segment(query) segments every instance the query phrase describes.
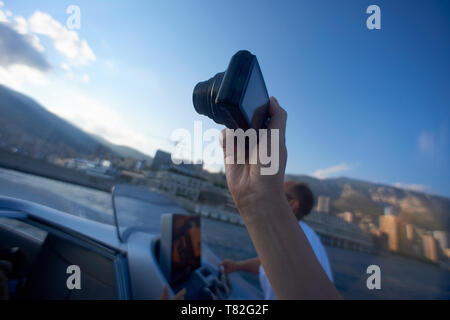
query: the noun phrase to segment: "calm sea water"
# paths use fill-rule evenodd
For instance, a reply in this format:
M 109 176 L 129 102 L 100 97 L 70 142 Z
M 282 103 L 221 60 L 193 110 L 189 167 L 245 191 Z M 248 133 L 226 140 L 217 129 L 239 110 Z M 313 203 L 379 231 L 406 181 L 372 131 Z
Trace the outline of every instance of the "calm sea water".
M 450 299 L 450 272 L 433 265 L 392 255 L 378 256 L 330 247 L 326 247 L 334 274 L 335 284 L 346 299 Z M 36 202 L 68 213 L 105 223 L 113 224 L 111 197 L 108 193 L 40 177 L 0 168 L 0 195 L 14 197 Z M 203 241 L 221 258 L 228 258 L 237 260 L 255 257 L 256 253 L 245 228 L 209 219 L 202 219 L 202 231 Z M 381 270 L 381 290 L 368 290 L 366 286 L 366 280 L 368 276 L 366 272 L 367 267 L 373 264 L 380 266 Z M 241 273 L 247 280 L 258 286 L 258 276 Z

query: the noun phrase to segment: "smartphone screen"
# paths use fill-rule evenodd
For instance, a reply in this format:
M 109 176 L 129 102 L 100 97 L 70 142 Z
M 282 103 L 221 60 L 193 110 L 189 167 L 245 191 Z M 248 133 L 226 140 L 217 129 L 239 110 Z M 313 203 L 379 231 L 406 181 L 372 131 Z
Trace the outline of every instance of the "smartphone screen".
M 254 129 L 259 129 L 264 127 L 266 119 L 268 115 L 269 98 L 263 76 L 257 60 L 253 65 L 244 96 L 241 102 L 241 108 L 246 116 L 249 123 Z
M 201 233 L 200 218 L 197 216 L 191 216 L 175 214 L 174 213 L 172 223 L 172 254 L 171 283 L 173 286 L 188 278 L 191 272 L 201 266 Z

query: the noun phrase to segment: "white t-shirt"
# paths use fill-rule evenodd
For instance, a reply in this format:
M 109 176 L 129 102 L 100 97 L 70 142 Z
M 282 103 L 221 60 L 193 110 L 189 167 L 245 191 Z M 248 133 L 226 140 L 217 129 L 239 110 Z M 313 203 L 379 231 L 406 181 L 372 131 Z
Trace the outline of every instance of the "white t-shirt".
M 305 222 L 299 221 L 299 224 L 306 236 L 317 258 L 325 272 L 331 281 L 334 282 L 332 273 L 327 254 L 318 236 L 313 229 L 309 227 Z M 259 278 L 262 290 L 263 290 L 265 300 L 275 300 L 276 298 L 270 283 L 266 275 L 262 265 L 260 265 L 259 270 Z

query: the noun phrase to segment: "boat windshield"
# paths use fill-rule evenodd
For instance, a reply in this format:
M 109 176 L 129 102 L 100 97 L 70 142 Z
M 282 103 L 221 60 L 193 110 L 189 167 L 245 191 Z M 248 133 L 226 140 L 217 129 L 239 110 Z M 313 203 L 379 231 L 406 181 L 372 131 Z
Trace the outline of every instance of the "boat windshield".
M 147 188 L 125 185 L 116 185 L 113 190 L 112 195 L 114 215 L 116 225 L 121 241 L 126 241 L 128 237 L 132 232 L 139 231 L 146 232 L 155 235 L 160 235 L 161 215 L 168 213 L 183 213 L 188 214 L 185 210 L 176 205 L 173 201 L 162 195 L 151 191 Z

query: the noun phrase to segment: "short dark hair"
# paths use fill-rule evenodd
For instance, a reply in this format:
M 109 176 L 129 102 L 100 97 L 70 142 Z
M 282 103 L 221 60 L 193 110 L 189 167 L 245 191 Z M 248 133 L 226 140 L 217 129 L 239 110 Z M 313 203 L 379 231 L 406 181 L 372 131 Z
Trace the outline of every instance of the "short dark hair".
M 286 193 L 288 198 L 298 200 L 299 206 L 295 213 L 297 219 L 301 219 L 310 213 L 313 207 L 314 203 L 314 196 L 309 186 L 305 183 L 297 183 L 287 187 Z

